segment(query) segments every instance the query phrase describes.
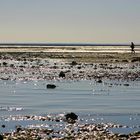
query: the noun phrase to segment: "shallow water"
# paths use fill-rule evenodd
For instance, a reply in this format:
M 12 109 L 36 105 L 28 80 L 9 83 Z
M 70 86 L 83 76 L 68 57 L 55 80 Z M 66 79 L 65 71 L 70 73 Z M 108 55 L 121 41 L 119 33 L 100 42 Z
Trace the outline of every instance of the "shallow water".
M 110 122 L 117 123 L 125 125 L 129 125 L 129 129 L 125 128 L 120 131 L 125 133 L 130 132 L 136 130 L 140 130 L 140 82 L 138 81 L 129 82 L 119 81 L 107 81 L 107 80 L 102 83 L 97 83 L 94 81 L 85 81 L 87 80 L 79 81 L 36 81 L 6 81 L 1 80 L 0 83 L 1 90 L 0 91 L 0 124 L 7 123 L 7 121 L 3 120 L 3 116 L 18 115 L 42 115 L 52 113 L 74 112 L 78 114 L 82 118 L 86 121 L 90 122 L 91 121 L 95 123 L 102 122 Z M 57 86 L 56 89 L 46 89 L 46 84 L 53 83 Z M 13 128 L 14 124 L 19 124 L 19 122 L 8 121 L 9 127 Z M 27 121 L 23 123 L 21 120 L 21 124 L 27 125 L 31 124 Z M 121 130 L 115 129 L 113 131 L 117 132 Z M 129 84 L 129 86 L 125 86 L 124 84 Z

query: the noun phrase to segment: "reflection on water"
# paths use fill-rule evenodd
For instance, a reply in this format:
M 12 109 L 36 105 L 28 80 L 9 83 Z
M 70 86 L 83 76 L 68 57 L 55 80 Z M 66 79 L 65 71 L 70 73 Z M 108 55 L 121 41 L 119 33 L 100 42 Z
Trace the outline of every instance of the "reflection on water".
M 140 121 L 139 117 L 140 111 L 139 107 L 140 103 L 140 81 L 129 82 L 129 85 L 126 86 L 123 81 L 105 81 L 102 83 L 97 83 L 94 81 L 84 81 L 86 80 L 80 81 L 50 81 L 52 82 L 46 81 L 2 81 L 1 79 L 0 84 L 1 89 L 0 92 L 0 117 L 14 115 L 40 115 L 52 113 L 71 112 L 75 112 L 77 113 L 86 120 L 96 122 L 102 122 L 100 121 L 108 122 L 112 121 L 113 122 L 120 123 L 125 125 L 128 124 L 132 126 L 136 126 Z M 57 86 L 56 89 L 46 89 L 46 83 L 53 83 Z M 115 128 L 114 131 L 118 131 Z M 1 121 L 2 124 L 2 118 Z

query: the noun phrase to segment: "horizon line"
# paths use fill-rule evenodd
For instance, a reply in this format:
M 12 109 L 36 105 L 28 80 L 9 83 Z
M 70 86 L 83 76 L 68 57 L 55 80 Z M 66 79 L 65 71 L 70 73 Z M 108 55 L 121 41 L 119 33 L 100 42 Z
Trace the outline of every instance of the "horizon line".
M 74 47 L 79 46 L 130 46 L 131 45 L 131 41 L 130 43 L 47 43 L 41 42 L 43 43 L 39 42 L 41 43 L 28 43 L 24 42 L 26 43 L 20 42 L 22 43 L 0 43 L 1 48 L 2 47 L 5 46 L 10 46 L 8 47 L 13 46 L 45 46 L 43 47 L 48 46 L 76 46 Z M 135 46 L 140 46 L 140 44 L 135 44 Z

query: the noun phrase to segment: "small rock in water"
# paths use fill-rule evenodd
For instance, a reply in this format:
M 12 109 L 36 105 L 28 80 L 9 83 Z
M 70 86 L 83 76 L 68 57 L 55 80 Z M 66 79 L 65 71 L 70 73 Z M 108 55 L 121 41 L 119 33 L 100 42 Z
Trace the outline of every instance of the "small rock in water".
M 124 84 L 124 86 L 129 86 L 129 84 Z
M 52 89 L 56 88 L 56 85 L 52 84 L 47 84 L 47 86 L 45 87 Z
M 70 123 L 75 123 L 75 122 L 78 118 L 78 116 L 74 113 L 72 112 L 65 115 L 65 117 L 67 122 Z
M 6 126 L 4 124 L 0 127 L 5 128 Z
M 102 83 L 102 80 L 100 79 L 96 82 L 98 83 Z

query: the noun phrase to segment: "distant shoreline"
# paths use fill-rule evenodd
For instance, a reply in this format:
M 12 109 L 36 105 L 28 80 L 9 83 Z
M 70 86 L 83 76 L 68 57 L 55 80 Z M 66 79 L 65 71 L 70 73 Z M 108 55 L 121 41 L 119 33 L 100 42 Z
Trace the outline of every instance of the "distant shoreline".
M 48 47 L 54 46 L 52 47 L 59 46 L 64 46 L 62 47 L 70 46 L 74 47 L 79 46 L 85 46 L 83 47 L 87 46 L 91 46 L 89 47 L 94 46 L 130 46 L 130 43 L 0 43 L 0 46 L 3 47 L 7 46 L 9 47 L 13 47 L 13 46 L 17 47 L 21 46 L 19 47 L 34 47 L 38 46 L 45 47 L 50 46 Z M 135 44 L 135 46 L 140 46 L 140 44 Z
M 130 48 L 131 47 L 123 46 L 30 46 L 32 47 L 26 46 L 6 46 L 4 47 L 0 46 L 0 52 L 110 52 L 108 53 L 115 52 L 126 53 L 131 51 Z M 138 47 L 136 47 L 135 50 L 138 53 L 140 53 L 140 48 Z
M 41 47 L 33 47 L 35 48 L 29 47 L 20 47 L 14 48 L 16 47 L 10 48 L 6 47 L 4 48 L 0 48 L 0 56 L 1 58 L 5 58 L 10 57 L 16 59 L 20 58 L 22 59 L 26 58 L 27 59 L 36 59 L 34 58 L 41 59 L 63 59 L 66 61 L 88 62 L 109 62 L 113 63 L 125 61 L 130 62 L 134 60 L 135 59 L 140 59 L 140 48 L 137 48 L 135 49 L 136 53 L 134 54 L 132 54 L 130 48 L 121 48 L 123 49 L 115 48 L 103 48 L 101 46 L 99 50 L 99 48 L 89 47 L 64 47 L 60 46 L 62 47 L 45 47 L 47 48 Z

